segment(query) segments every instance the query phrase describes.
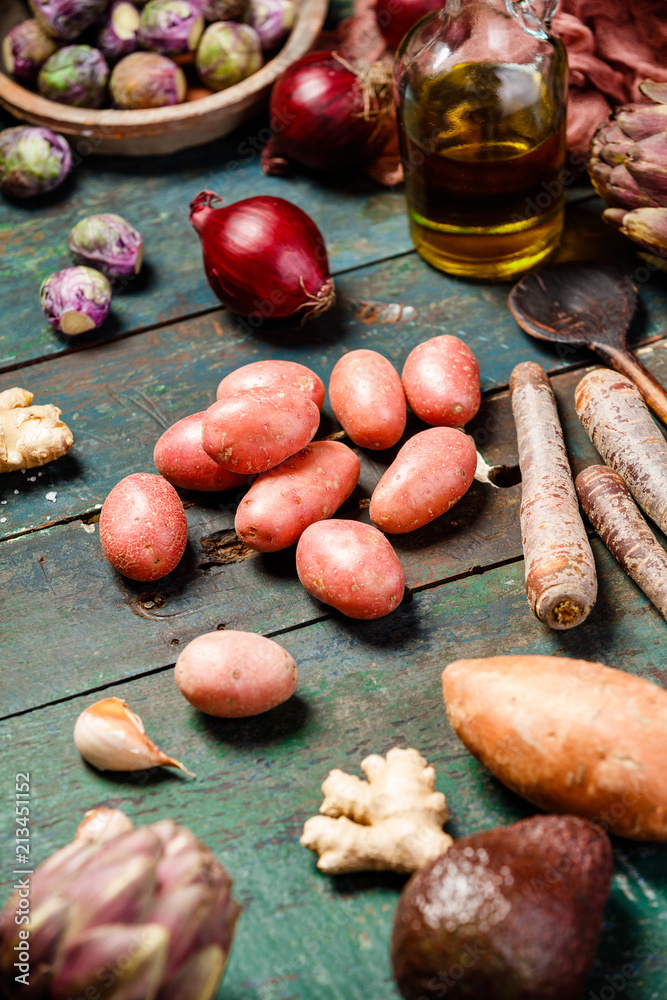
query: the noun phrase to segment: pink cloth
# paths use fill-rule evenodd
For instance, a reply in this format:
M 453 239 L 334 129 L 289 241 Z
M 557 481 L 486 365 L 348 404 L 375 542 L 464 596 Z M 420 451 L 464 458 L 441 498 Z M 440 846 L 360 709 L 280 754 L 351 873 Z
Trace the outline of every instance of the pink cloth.
M 567 136 L 568 150 L 577 153 L 587 153 L 591 137 L 596 126 L 606 119 L 614 106 L 632 101 L 645 101 L 639 90 L 638 84 L 645 78 L 667 82 L 667 0 L 562 0 L 552 26 L 566 46 L 570 70 L 570 88 Z

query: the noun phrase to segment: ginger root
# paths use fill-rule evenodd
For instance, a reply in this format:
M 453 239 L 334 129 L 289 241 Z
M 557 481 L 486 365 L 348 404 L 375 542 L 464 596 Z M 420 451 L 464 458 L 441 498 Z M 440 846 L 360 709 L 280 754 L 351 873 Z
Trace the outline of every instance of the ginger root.
M 60 420 L 62 410 L 51 404 L 31 406 L 33 394 L 23 389 L 15 387 L 0 393 L 0 473 L 41 466 L 64 455 L 73 444 L 73 436 L 68 426 Z
M 371 755 L 362 761 L 361 766 L 368 782 L 337 769 L 331 771 L 321 787 L 325 797 L 319 811 L 322 815 L 310 818 L 305 824 L 300 844 L 319 855 L 318 868 L 325 873 L 334 874 L 373 870 L 390 870 L 402 873 L 410 873 L 423 867 L 448 849 L 454 841 L 441 829 L 448 816 L 445 795 L 435 790 L 435 771 L 417 750 L 394 747 L 385 756 Z

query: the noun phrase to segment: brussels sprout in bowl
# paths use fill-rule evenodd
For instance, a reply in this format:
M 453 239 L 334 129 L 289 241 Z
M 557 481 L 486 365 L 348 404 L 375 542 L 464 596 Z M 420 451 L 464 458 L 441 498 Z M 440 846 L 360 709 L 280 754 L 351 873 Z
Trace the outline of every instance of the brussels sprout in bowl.
M 224 90 L 191 102 L 156 108 L 121 110 L 114 108 L 94 110 L 63 105 L 47 99 L 23 86 L 7 72 L 5 65 L 0 72 L 0 104 L 20 120 L 52 129 L 68 138 L 76 155 L 87 155 L 91 153 L 142 156 L 170 153 L 193 146 L 201 145 L 228 134 L 258 113 L 267 102 L 272 85 L 285 70 L 311 48 L 321 29 L 326 16 L 328 0 L 298 0 L 295 24 L 282 49 L 255 73 Z M 18 23 L 32 16 L 27 0 L 3 0 L 0 4 L 0 39 Z

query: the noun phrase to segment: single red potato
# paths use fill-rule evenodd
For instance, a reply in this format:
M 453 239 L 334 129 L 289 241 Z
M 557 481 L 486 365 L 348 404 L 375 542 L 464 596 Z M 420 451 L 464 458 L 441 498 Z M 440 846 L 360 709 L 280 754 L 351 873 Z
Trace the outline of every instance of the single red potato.
M 475 446 L 471 438 L 458 429 L 444 427 L 434 427 L 418 433 L 408 440 L 380 480 L 372 494 L 369 512 L 372 521 L 387 533 L 406 533 L 425 525 L 451 508 L 468 490 L 474 479 L 477 457 Z
M 225 469 L 243 475 L 262 473 L 274 467 L 306 446 L 312 439 L 319 425 L 320 413 L 317 407 L 307 395 L 300 390 L 288 386 L 284 387 L 255 388 L 239 391 L 215 403 L 205 411 L 202 422 L 202 444 L 205 452 Z
M 169 427 L 157 441 L 154 451 L 154 463 L 159 473 L 172 485 L 180 488 L 207 492 L 222 491 L 245 485 L 248 478 L 225 470 L 204 451 L 201 441 L 203 411 L 185 417 Z
M 175 667 L 175 680 L 184 697 L 197 709 L 209 715 L 226 718 L 238 718 L 256 715 L 268 711 L 290 698 L 296 689 L 298 678 L 297 666 L 291 655 L 277 643 L 259 634 L 231 630 L 221 630 L 200 635 L 185 646 L 178 658 Z
M 462 427 L 476 415 L 481 401 L 479 369 L 476 358 L 468 346 L 458 338 L 450 335 L 442 335 L 428 340 L 416 346 L 407 357 L 402 374 L 402 382 L 406 397 L 414 413 L 426 423 L 436 426 Z
M 110 492 L 102 508 L 99 525 L 101 543 L 106 557 L 116 570 L 132 580 L 149 582 L 162 578 L 174 569 L 183 555 L 187 540 L 187 522 L 181 501 L 172 485 L 160 476 L 146 473 L 136 473 L 122 479 Z
M 372 526 L 349 520 L 326 520 L 310 525 L 303 533 L 297 546 L 296 559 L 297 573 L 304 588 L 313 596 L 324 603 L 332 606 L 347 616 L 356 619 L 375 619 L 388 614 L 400 604 L 404 591 L 404 578 L 401 565 L 391 545 L 380 531 Z
M 310 524 L 330 517 L 350 495 L 358 482 L 361 462 L 352 450 L 340 442 L 322 441 L 314 442 L 276 467 L 258 477 L 239 505 L 235 521 L 237 535 L 250 547 L 263 552 L 277 551 L 296 543 L 303 532 Z
M 386 449 L 394 445 L 402 436 L 406 423 L 406 400 L 399 375 L 391 363 L 380 353 L 370 350 L 356 350 L 344 355 L 336 364 L 332 372 L 329 385 L 329 397 L 334 414 L 352 441 L 361 447 L 376 450 Z
M 324 384 L 317 374 L 310 369 L 298 363 L 286 360 L 264 360 L 245 365 L 224 377 L 217 388 L 217 400 L 222 399 L 236 392 L 251 388 L 264 387 L 268 388 L 290 386 L 306 393 L 320 411 L 324 402 L 325 394 Z

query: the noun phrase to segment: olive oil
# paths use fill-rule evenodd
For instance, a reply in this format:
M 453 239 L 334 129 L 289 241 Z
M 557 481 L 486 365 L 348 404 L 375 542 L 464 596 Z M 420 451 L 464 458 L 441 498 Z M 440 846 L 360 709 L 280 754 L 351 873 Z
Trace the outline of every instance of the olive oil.
M 564 197 L 563 168 L 565 152 L 565 104 L 554 100 L 538 68 L 508 63 L 468 62 L 408 85 L 405 77 L 399 103 L 399 122 L 411 234 L 417 250 L 430 264 L 450 273 L 488 279 L 504 279 L 531 268 L 549 256 L 558 245 L 562 229 Z

